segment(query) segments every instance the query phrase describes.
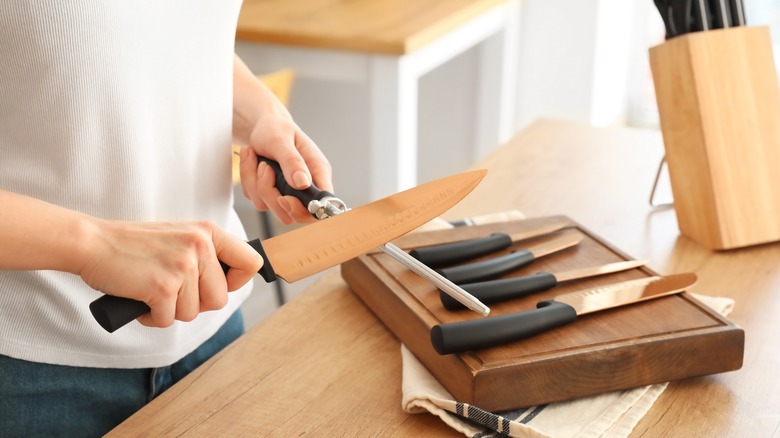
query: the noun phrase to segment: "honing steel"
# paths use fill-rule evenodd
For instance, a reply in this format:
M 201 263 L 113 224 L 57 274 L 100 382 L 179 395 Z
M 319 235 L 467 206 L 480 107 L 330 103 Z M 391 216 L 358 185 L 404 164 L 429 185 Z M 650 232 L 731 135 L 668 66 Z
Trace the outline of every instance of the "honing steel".
M 527 239 L 559 231 L 572 223 L 568 220 L 560 219 L 532 229 L 510 234 L 497 232 L 485 237 L 413 249 L 410 253 L 413 257 L 432 268 L 458 263 L 510 247 L 514 243 Z
M 580 315 L 635 303 L 681 292 L 693 286 L 698 278 L 692 272 L 662 277 L 649 277 L 637 280 L 633 280 L 561 295 L 549 300 L 539 302 L 536 309 L 527 311 L 482 319 L 440 324 L 432 327 L 430 334 L 433 347 L 440 355 L 476 350 L 513 342 L 573 322 Z
M 349 260 L 412 230 L 445 212 L 473 190 L 486 174 L 486 170 L 477 170 L 436 180 L 351 210 L 340 212 L 334 216 L 264 240 L 254 239 L 248 243 L 265 259 L 259 273 L 266 282 L 274 281 L 278 276 L 290 283 Z M 151 310 L 146 303 L 116 296 L 105 295 L 89 304 L 94 318 L 110 333 Z M 227 271 L 229 267 L 223 263 L 223 270 Z M 320 201 L 330 205 L 324 197 Z M 322 209 L 327 212 L 327 206 Z
M 478 282 L 474 283 L 462 284 L 461 287 L 483 303 L 495 303 L 521 297 L 553 288 L 560 283 L 618 272 L 625 271 L 645 265 L 644 261 L 629 260 L 556 273 L 542 272 L 524 276 Z M 465 308 L 460 303 L 444 293 L 440 293 L 440 298 L 444 307 L 450 310 L 460 310 Z
M 527 265 L 540 257 L 554 253 L 577 245 L 582 241 L 583 235 L 575 230 L 564 230 L 548 240 L 524 249 L 514 251 L 506 255 L 482 261 L 445 268 L 437 270 L 442 276 L 459 285 L 495 278 L 506 273 Z

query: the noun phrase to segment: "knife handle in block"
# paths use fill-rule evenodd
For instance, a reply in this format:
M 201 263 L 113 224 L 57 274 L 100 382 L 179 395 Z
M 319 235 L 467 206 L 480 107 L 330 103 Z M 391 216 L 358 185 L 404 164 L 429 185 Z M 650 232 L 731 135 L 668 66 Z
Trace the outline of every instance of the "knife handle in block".
M 506 255 L 487 260 L 438 270 L 440 274 L 452 282 L 459 285 L 494 278 L 511 271 L 531 263 L 535 258 L 532 252 L 525 250 L 518 250 Z
M 90 303 L 89 308 L 94 318 L 107 332 L 112 333 L 125 325 L 150 311 L 149 307 L 146 303 L 131 299 L 109 295 L 105 295 Z M 264 261 L 263 265 L 258 272 L 266 282 L 273 282 L 277 277 L 266 255 L 259 238 L 248 242 L 262 257 Z M 226 274 L 231 267 L 220 261 L 224 273 Z
M 474 258 L 492 252 L 507 248 L 512 245 L 512 240 L 510 236 L 504 233 L 494 233 L 486 237 L 445 244 L 414 249 L 409 253 L 415 258 L 428 266 L 433 268 Z
M 300 200 L 307 209 L 310 202 L 328 197 L 335 197 L 332 193 L 320 189 L 312 182 L 308 188 L 302 190 L 294 188 L 288 184 L 284 177 L 283 172 L 278 162 L 258 155 L 258 162 L 265 162 L 274 171 L 275 177 L 275 186 L 283 196 L 293 196 Z
M 528 295 L 532 293 L 543 291 L 555 287 L 558 283 L 556 277 L 552 274 L 543 272 L 526 276 L 464 284 L 461 287 L 483 303 L 495 303 Z M 463 305 L 448 295 L 440 292 L 440 299 L 444 307 L 449 310 L 461 310 L 466 308 Z
M 569 305 L 555 301 L 543 301 L 537 304 L 537 309 L 518 313 L 474 320 L 440 324 L 432 327 L 430 334 L 431 341 L 434 348 L 440 355 L 465 352 L 504 344 L 532 336 L 556 327 L 564 325 L 574 321 L 577 316 L 575 309 Z

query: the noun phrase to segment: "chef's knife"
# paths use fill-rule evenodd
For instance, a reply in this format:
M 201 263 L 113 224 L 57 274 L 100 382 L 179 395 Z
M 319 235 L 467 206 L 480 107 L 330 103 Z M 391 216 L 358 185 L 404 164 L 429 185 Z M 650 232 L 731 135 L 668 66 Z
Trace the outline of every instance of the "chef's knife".
M 523 240 L 544 235 L 558 231 L 570 225 L 570 221 L 562 219 L 557 221 L 550 222 L 536 228 L 510 234 L 497 232 L 485 237 L 413 249 L 410 253 L 413 257 L 432 268 L 458 263 L 510 247 L 514 243 Z
M 513 314 L 509 314 L 482 319 L 440 324 L 432 327 L 430 334 L 432 345 L 439 354 L 450 354 L 481 349 L 517 341 L 572 322 L 581 315 L 630 304 L 682 292 L 695 284 L 697 277 L 692 272 L 664 277 L 649 277 L 561 295 L 549 300 L 539 302 L 536 309 Z
M 349 210 L 344 202 L 329 192 L 321 190 L 312 183 L 309 188 L 302 190 L 292 188 L 285 180 L 279 163 L 262 156 L 258 156 L 258 160 L 267 164 L 274 171 L 275 179 L 275 186 L 282 194 L 298 198 L 307 208 L 312 215 L 319 220 L 323 220 Z M 378 248 L 392 257 L 403 265 L 434 284 L 441 291 L 449 295 L 452 299 L 466 307 L 484 316 L 489 315 L 490 309 L 458 286 L 389 241 Z
M 486 170 L 477 170 L 440 179 L 379 200 L 358 208 L 341 213 L 325 221 L 319 221 L 267 239 L 261 243 L 258 238 L 248 243 L 264 258 L 264 264 L 259 272 L 266 282 L 274 281 L 277 276 L 289 282 L 293 282 L 351 259 L 414 229 L 445 212 L 473 190 L 486 174 Z M 90 303 L 90 310 L 100 325 L 111 332 L 144 314 L 150 310 L 146 303 L 116 296 L 106 295 Z M 223 271 L 230 268 L 223 263 Z
M 578 245 L 582 240 L 584 235 L 574 230 L 564 230 L 555 237 L 542 243 L 523 249 L 514 251 L 506 255 L 482 261 L 440 269 L 438 271 L 442 276 L 459 285 L 470 283 L 493 278 L 527 265 L 540 257 L 560 251 Z
M 531 275 L 464 284 L 460 286 L 483 303 L 494 303 L 521 297 L 553 288 L 560 283 L 629 270 L 644 265 L 644 261 L 631 260 L 555 273 L 541 272 Z M 448 295 L 441 293 L 440 298 L 444 307 L 450 310 L 459 310 L 465 307 Z

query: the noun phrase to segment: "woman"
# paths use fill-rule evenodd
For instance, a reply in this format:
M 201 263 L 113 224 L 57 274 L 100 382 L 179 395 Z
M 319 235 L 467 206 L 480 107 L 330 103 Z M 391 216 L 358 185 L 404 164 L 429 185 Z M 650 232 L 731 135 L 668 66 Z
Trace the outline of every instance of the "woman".
M 295 198 L 283 197 L 273 188 L 273 171 L 257 163 L 257 153 L 279 161 L 289 184 L 304 189 L 313 181 L 322 189 L 332 189 L 330 166 L 321 152 L 295 124 L 287 111 L 232 52 L 240 2 L 236 0 L 188 0 L 119 2 L 10 0 L 0 4 L 0 323 L 0 423 L 4 435 L 62 435 L 101 436 L 244 332 L 239 306 L 251 289 L 250 280 L 263 261 L 245 242 L 246 236 L 232 207 L 230 144 L 242 144 L 241 169 L 243 192 L 257 208 L 272 210 L 283 223 L 312 220 L 305 208 Z M 87 305 L 103 293 L 145 301 L 152 311 L 114 333 L 107 333 L 92 319 Z M 233 268 L 224 276 L 219 259 Z

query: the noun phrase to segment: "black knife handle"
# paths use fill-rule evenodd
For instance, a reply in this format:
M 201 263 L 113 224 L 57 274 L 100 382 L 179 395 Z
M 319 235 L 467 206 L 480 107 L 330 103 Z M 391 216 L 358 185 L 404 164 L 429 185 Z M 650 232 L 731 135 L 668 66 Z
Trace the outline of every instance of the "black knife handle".
M 439 245 L 419 248 L 413 250 L 409 253 L 419 261 L 432 268 L 455 263 L 474 258 L 495 251 L 507 248 L 512 245 L 512 240 L 510 236 L 504 233 L 494 233 L 486 237 Z
M 550 289 L 557 285 L 557 278 L 552 274 L 543 272 L 526 276 L 464 284 L 459 286 L 485 304 L 499 302 L 521 297 L 534 293 Z M 453 310 L 457 310 L 466 309 L 466 307 L 445 293 L 440 292 L 440 298 L 443 305 L 446 309 Z
M 149 307 L 146 303 L 131 299 L 109 295 L 105 295 L 90 303 L 89 308 L 95 320 L 107 331 L 111 333 L 125 325 L 150 311 Z M 264 262 L 262 267 L 258 272 L 266 282 L 273 282 L 277 277 L 266 255 L 259 238 L 248 242 L 262 257 Z M 224 273 L 226 274 L 231 267 L 220 261 Z
M 534 255 L 530 252 L 526 250 L 518 250 L 509 254 L 491 259 L 487 260 L 438 270 L 440 274 L 452 282 L 458 285 L 480 281 L 497 277 L 501 275 L 531 263 L 534 259 Z
M 304 206 L 308 208 L 309 203 L 315 200 L 321 200 L 327 197 L 335 197 L 332 193 L 320 189 L 312 182 L 308 188 L 302 190 L 296 189 L 289 185 L 285 179 L 283 172 L 278 162 L 258 155 L 258 163 L 265 162 L 274 171 L 275 177 L 275 186 L 283 196 L 293 196 L 300 200 Z
M 513 342 L 572 322 L 577 318 L 576 310 L 569 305 L 555 301 L 543 301 L 537 304 L 537 309 L 513 314 L 459 322 L 440 324 L 432 327 L 430 334 L 432 344 L 435 350 L 441 355 L 477 350 Z

